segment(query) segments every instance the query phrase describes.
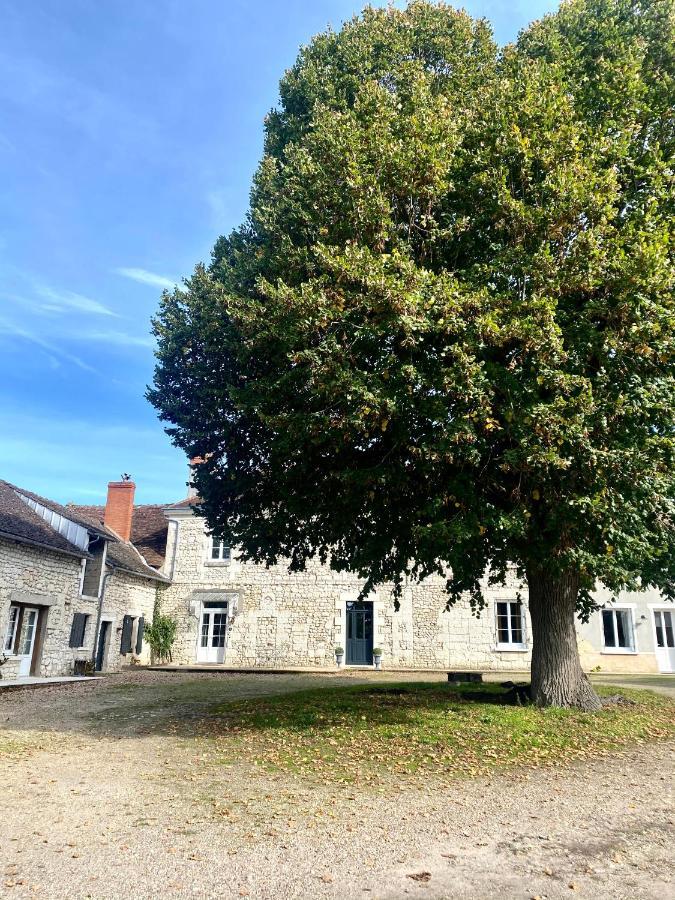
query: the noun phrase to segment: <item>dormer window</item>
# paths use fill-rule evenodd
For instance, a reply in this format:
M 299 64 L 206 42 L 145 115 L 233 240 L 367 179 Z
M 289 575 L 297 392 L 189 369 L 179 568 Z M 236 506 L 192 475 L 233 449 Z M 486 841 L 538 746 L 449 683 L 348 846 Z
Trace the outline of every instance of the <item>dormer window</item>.
M 230 551 L 230 547 L 225 544 L 225 542 L 212 535 L 209 536 L 207 561 L 213 563 L 229 563 L 231 554 Z
M 102 584 L 103 572 L 105 561 L 106 542 L 98 536 L 92 535 L 88 547 L 91 558 L 83 559 L 83 566 L 81 575 L 80 596 L 95 599 L 99 598 Z

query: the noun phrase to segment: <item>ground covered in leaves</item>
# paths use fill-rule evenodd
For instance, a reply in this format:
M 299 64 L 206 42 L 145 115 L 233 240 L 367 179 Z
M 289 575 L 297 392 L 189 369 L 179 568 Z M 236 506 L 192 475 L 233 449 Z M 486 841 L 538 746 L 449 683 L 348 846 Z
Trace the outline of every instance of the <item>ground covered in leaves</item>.
M 214 751 L 229 760 L 233 752 L 270 771 L 283 771 L 322 782 L 367 783 L 414 777 L 428 779 L 482 775 L 498 767 L 547 764 L 585 758 L 648 741 L 659 741 L 675 735 L 675 704 L 647 691 L 630 691 L 601 687 L 597 690 L 614 701 L 599 713 L 512 705 L 508 700 L 508 691 L 494 684 L 459 686 L 435 682 L 321 689 L 225 705 L 203 722 L 199 733 L 212 739 Z
M 609 685 L 600 691 L 623 698 L 596 715 L 507 705 L 499 685 L 450 687 L 442 674 L 346 673 L 335 675 L 228 675 L 140 672 L 46 689 L 0 693 L 1 861 L 0 896 L 64 898 L 173 897 L 402 897 L 420 892 L 435 898 L 568 896 L 573 883 L 578 896 L 659 897 L 669 894 L 673 818 L 668 789 L 673 777 L 668 738 L 675 728 L 674 704 L 663 696 Z

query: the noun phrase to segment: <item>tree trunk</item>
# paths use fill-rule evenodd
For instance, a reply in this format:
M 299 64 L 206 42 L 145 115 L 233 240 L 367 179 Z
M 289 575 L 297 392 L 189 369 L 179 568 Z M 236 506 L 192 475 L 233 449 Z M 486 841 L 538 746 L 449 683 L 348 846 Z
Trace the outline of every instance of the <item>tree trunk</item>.
M 578 650 L 575 625 L 575 615 L 579 584 L 578 576 L 572 571 L 553 575 L 537 568 L 528 567 L 529 606 L 532 624 L 533 642 L 531 672 L 531 692 L 534 703 L 539 706 L 573 707 L 591 711 L 600 710 L 601 703 L 581 667 Z

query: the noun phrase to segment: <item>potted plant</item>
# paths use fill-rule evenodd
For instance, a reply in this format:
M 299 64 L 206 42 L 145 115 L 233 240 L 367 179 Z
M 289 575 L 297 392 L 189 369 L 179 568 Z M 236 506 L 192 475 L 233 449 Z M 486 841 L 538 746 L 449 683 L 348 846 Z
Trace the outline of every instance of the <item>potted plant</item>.
M 373 649 L 373 655 L 375 667 L 376 669 L 380 669 L 382 660 L 383 650 L 379 647 Z
M 335 647 L 335 653 L 336 663 L 339 668 L 343 665 L 344 657 L 344 648 L 337 646 L 339 647 Z

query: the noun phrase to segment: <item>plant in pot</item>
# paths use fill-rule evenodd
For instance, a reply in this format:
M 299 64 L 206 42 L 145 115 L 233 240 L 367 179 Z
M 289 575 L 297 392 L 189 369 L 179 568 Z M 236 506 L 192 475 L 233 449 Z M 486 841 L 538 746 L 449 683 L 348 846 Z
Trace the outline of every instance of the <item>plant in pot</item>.
M 376 669 L 380 669 L 382 660 L 383 650 L 379 647 L 373 649 L 373 656 L 375 667 Z
M 343 665 L 344 657 L 344 648 L 337 646 L 339 647 L 335 647 L 335 657 L 337 666 L 340 667 Z

